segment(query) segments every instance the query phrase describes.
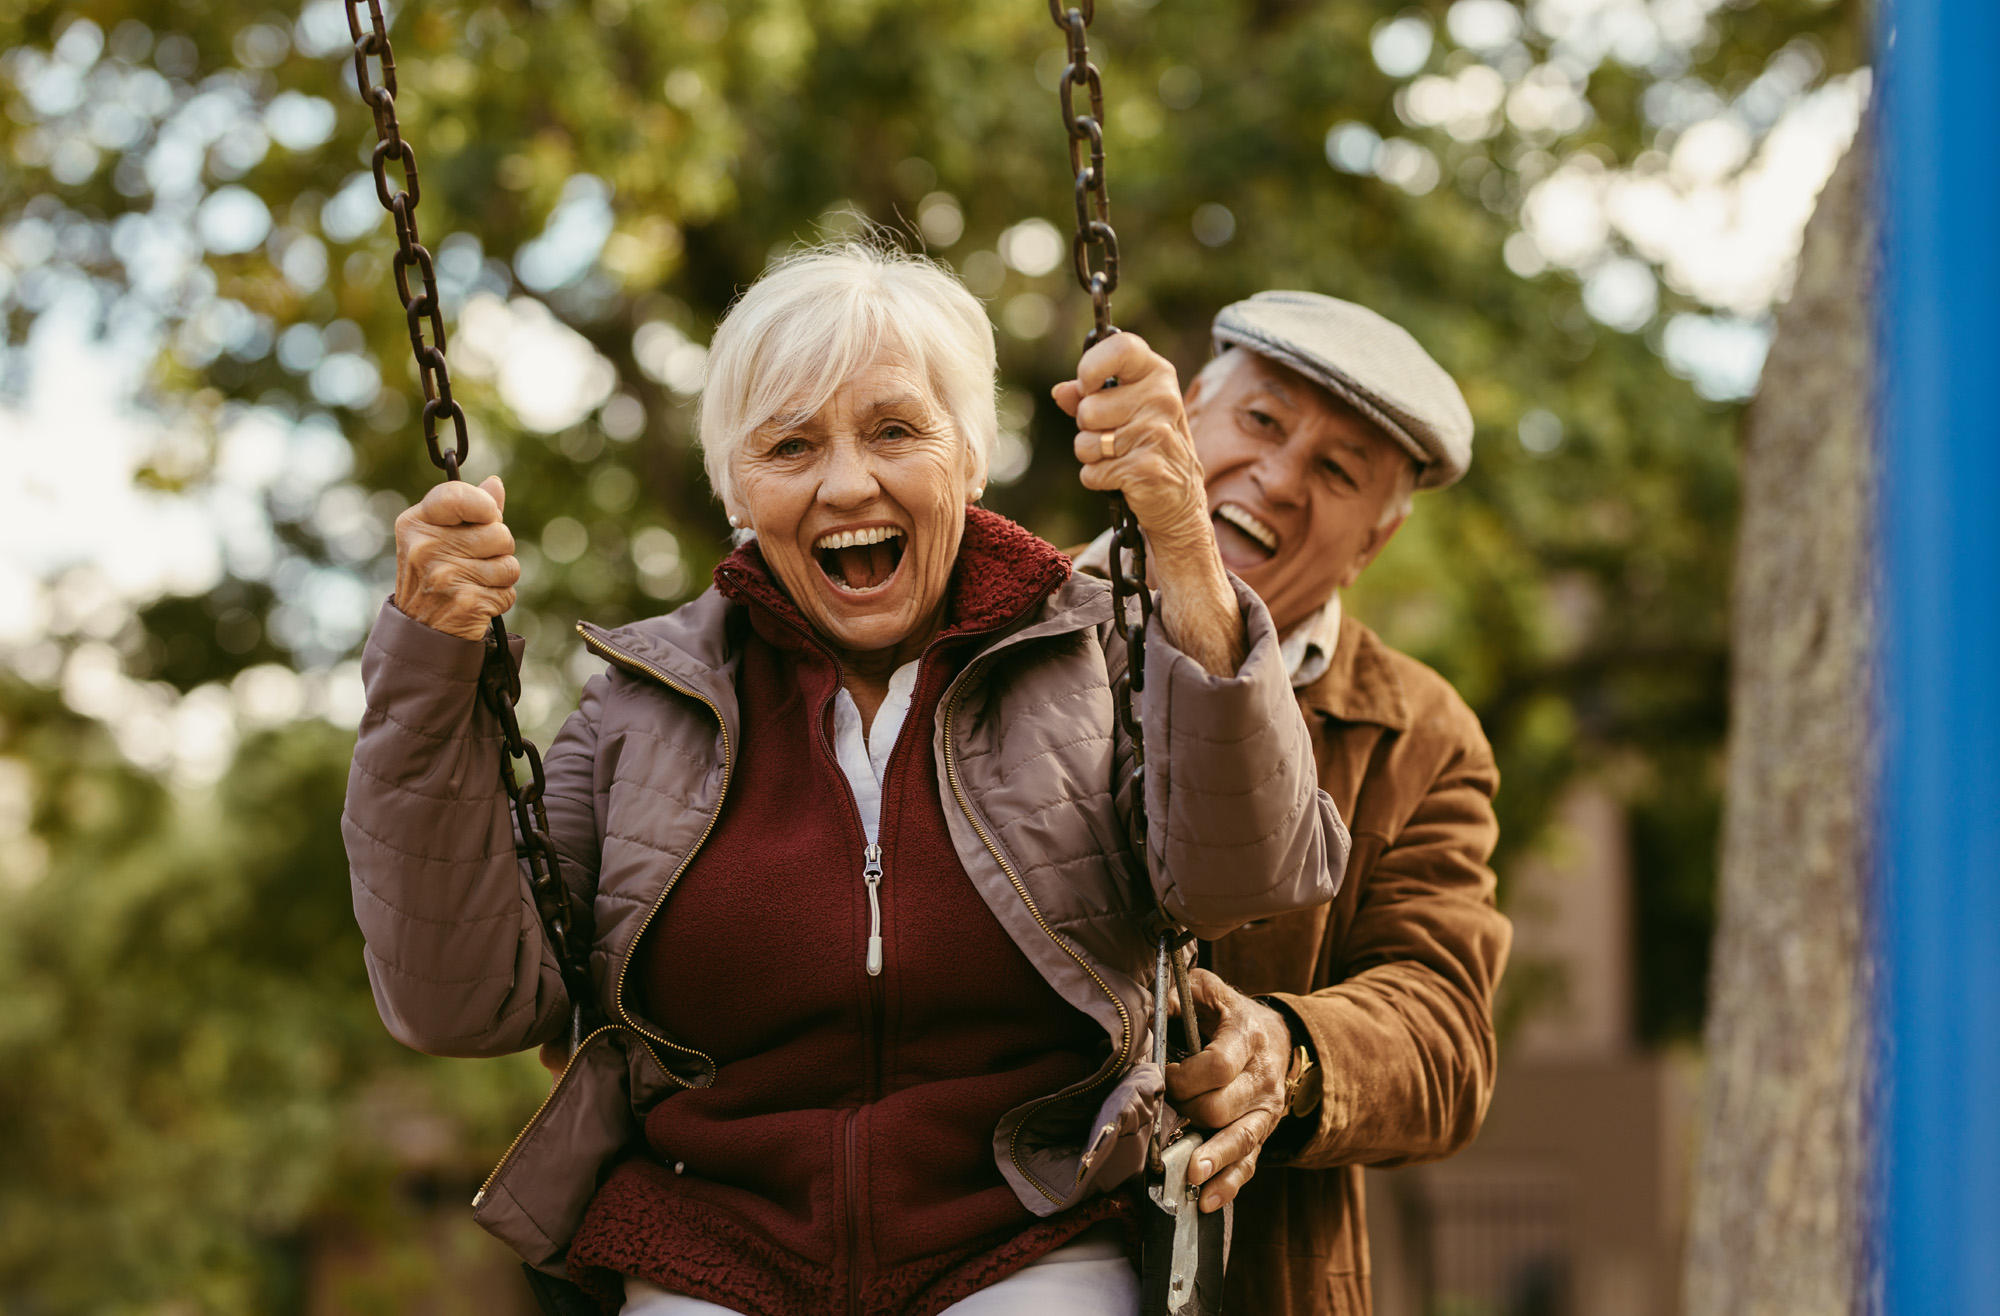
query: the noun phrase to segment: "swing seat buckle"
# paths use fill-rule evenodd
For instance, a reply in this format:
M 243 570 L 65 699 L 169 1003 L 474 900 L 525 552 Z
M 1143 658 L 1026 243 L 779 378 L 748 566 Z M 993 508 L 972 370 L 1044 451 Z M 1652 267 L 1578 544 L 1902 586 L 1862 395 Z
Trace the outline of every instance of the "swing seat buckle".
M 1233 1221 L 1233 1202 L 1214 1212 L 1201 1212 L 1199 1186 L 1188 1182 L 1188 1169 L 1205 1136 L 1186 1129 L 1160 1155 L 1161 1171 L 1146 1176 L 1146 1198 L 1141 1243 L 1141 1311 L 1150 1316 L 1217 1316 L 1221 1309 L 1222 1284 Z

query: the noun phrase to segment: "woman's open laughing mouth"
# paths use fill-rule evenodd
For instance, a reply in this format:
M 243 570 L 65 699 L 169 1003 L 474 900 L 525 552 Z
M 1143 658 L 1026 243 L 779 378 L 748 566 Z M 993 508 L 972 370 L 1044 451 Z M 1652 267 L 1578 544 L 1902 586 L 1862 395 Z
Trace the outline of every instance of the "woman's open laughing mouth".
M 907 542 L 905 532 L 894 525 L 878 525 L 827 533 L 813 542 L 814 557 L 822 572 L 838 592 L 851 595 L 871 593 L 887 585 L 899 571 Z

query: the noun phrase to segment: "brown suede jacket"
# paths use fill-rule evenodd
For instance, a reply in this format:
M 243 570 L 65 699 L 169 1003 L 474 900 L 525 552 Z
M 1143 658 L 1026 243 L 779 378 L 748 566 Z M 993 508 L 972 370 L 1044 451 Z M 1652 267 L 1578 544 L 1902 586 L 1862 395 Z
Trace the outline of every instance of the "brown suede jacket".
M 1310 729 L 1321 785 L 1351 828 L 1352 850 L 1345 883 L 1331 904 L 1249 923 L 1213 946 L 1213 969 L 1241 991 L 1275 997 L 1307 1031 L 1326 1078 L 1317 1120 L 1283 1166 L 1267 1160 L 1239 1198 L 1225 1309 L 1262 1316 L 1365 1316 L 1371 1309 L 1361 1166 L 1400 1166 L 1444 1157 L 1466 1146 L 1481 1127 L 1497 1067 L 1491 1003 L 1507 957 L 1512 929 L 1495 905 L 1495 877 L 1487 864 L 1498 835 L 1492 803 L 1499 775 L 1477 718 L 1440 675 L 1383 643 L 1369 628 L 1344 618 L 1331 668 L 1298 696 Z

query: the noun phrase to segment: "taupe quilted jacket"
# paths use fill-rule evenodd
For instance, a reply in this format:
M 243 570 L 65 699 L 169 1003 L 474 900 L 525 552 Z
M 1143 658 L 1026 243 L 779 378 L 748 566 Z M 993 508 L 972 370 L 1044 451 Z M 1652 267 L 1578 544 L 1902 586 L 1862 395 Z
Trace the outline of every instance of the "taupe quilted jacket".
M 1129 841 L 1130 752 L 1114 718 L 1109 683 L 1124 667 L 1105 583 L 1075 575 L 1018 623 L 992 637 L 943 695 L 932 734 L 943 806 L 961 863 L 1004 928 L 1056 990 L 1105 1029 L 1104 1064 L 1089 1080 L 1011 1111 L 993 1133 L 997 1166 L 1031 1212 L 1047 1216 L 1120 1182 L 1137 1170 L 1163 1078 L 1149 1058 L 1151 956 L 1140 931 Z M 475 1199 L 475 1218 L 531 1262 L 557 1272 L 603 1164 L 639 1141 L 642 1116 L 662 1098 L 713 1079 L 700 1060 L 638 1012 L 624 981 L 636 942 L 725 805 L 739 725 L 728 601 L 713 589 L 671 614 L 612 631 L 578 627 L 609 671 L 591 680 L 547 757 L 549 818 L 570 878 L 594 908 L 593 964 L 606 1025 L 591 1033 Z M 426 628 L 386 605 L 363 657 L 368 703 L 352 767 L 343 826 L 377 1008 L 397 1039 L 431 1054 L 489 1057 L 561 1037 L 571 1009 L 515 856 L 509 813 L 498 791 L 498 727 L 475 695 L 482 645 Z M 1251 649 L 1237 676 L 1214 679 L 1155 630 L 1147 651 L 1145 714 L 1151 886 L 1169 911 L 1194 924 L 1221 926 L 1325 904 L 1336 893 L 1350 844 L 1346 829 L 1316 782 L 1311 744 L 1265 607 L 1237 582 Z

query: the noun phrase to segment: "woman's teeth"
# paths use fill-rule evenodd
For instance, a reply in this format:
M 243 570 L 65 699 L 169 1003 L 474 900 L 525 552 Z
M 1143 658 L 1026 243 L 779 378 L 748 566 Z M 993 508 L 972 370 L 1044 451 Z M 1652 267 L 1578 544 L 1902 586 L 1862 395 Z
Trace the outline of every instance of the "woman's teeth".
M 1279 545 L 1279 537 L 1273 528 L 1249 511 L 1234 503 L 1222 503 L 1216 510 L 1215 515 L 1241 531 L 1259 544 L 1269 553 L 1275 554 Z
M 861 593 L 880 587 L 897 572 L 904 549 L 904 532 L 896 526 L 877 526 L 862 529 L 829 533 L 814 541 L 815 557 L 823 573 L 834 586 L 844 592 Z
M 903 535 L 903 530 L 893 526 L 877 526 L 862 529 L 830 533 L 821 537 L 813 543 L 816 551 L 872 545 Z

